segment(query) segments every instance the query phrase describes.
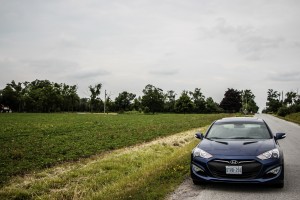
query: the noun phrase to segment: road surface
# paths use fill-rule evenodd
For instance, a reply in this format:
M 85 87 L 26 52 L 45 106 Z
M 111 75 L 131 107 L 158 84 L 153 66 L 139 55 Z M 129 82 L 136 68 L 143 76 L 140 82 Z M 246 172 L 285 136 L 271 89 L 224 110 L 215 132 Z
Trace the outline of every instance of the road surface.
M 280 145 L 283 150 L 285 161 L 285 186 L 281 189 L 260 185 L 229 184 L 219 183 L 218 184 L 212 183 L 202 186 L 194 185 L 191 179 L 189 178 L 183 182 L 175 192 L 170 195 L 167 199 L 170 200 L 225 200 L 229 199 L 232 200 L 258 200 L 262 199 L 267 200 L 275 200 L 279 199 L 290 200 L 300 200 L 300 126 L 296 124 L 279 119 L 270 115 L 263 114 L 259 114 L 254 117 L 256 117 L 264 119 L 270 127 L 273 133 L 282 132 L 286 133 L 287 137 L 284 139 L 279 141 Z

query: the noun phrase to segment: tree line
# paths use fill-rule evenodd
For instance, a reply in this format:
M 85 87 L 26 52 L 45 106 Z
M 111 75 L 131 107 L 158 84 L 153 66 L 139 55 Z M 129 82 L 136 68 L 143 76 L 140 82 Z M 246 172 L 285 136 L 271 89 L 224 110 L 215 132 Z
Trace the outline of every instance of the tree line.
M 274 113 L 284 117 L 285 116 L 292 113 L 300 112 L 300 96 L 298 93 L 291 91 L 288 92 L 283 95 L 283 92 L 276 91 L 272 89 L 269 89 L 267 93 L 268 93 L 266 105 L 266 108 L 262 111 L 265 113 Z
M 1 105 L 9 106 L 13 112 L 104 112 L 117 112 L 121 113 L 131 111 L 135 111 L 147 113 L 155 113 L 159 112 L 172 113 L 210 113 L 233 112 L 256 113 L 259 109 L 255 101 L 255 95 L 248 89 L 240 91 L 230 88 L 225 92 L 224 97 L 220 103 L 215 102 L 212 97 L 205 97 L 200 88 L 195 88 L 194 91 L 183 90 L 177 99 L 177 94 L 172 90 L 165 92 L 161 89 L 151 84 L 146 85 L 143 91 L 143 95 L 138 97 L 134 94 L 127 91 L 120 92 L 117 97 L 113 99 L 105 94 L 105 98 L 101 100 L 100 96 L 102 87 L 101 83 L 89 87 L 90 94 L 90 98 L 80 98 L 77 92 L 78 87 L 75 85 L 68 85 L 64 83 L 55 83 L 48 80 L 35 80 L 31 82 L 18 82 L 12 81 L 5 86 L 0 92 L 0 101 Z

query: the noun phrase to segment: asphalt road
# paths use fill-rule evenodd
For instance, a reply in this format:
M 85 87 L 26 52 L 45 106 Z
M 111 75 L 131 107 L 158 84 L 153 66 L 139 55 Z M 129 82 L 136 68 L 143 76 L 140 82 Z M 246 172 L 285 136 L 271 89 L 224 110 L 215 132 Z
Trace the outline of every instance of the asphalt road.
M 229 184 L 212 183 L 202 186 L 193 185 L 192 180 L 189 178 L 182 183 L 176 191 L 167 198 L 170 200 L 220 200 L 225 200 L 229 199 L 232 200 L 237 199 L 248 200 L 270 199 L 274 200 L 278 199 L 291 200 L 300 200 L 300 126 L 296 124 L 279 119 L 270 115 L 263 114 L 259 114 L 255 116 L 264 119 L 270 127 L 273 133 L 282 132 L 286 133 L 287 137 L 284 139 L 279 141 L 280 145 L 283 150 L 285 161 L 285 184 L 284 188 L 280 189 L 262 185 Z

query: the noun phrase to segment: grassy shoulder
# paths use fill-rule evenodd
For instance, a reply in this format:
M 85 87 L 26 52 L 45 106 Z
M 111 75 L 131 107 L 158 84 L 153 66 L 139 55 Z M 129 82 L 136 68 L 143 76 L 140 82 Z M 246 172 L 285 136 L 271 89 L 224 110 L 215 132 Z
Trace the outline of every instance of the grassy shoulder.
M 12 176 L 23 174 L 55 165 L 68 161 L 73 161 L 109 151 L 126 147 L 153 140 L 159 137 L 164 137 L 172 134 L 178 132 L 208 125 L 214 120 L 230 115 L 226 114 L 188 114 L 190 115 L 174 114 L 142 115 L 112 115 L 90 114 L 22 114 L 14 113 L 12 114 L 1 114 L 0 117 L 1 124 L 0 129 L 0 144 L 1 148 L 0 157 L 0 186 L 5 184 Z
M 188 175 L 189 169 L 190 154 L 192 149 L 199 141 L 194 138 L 195 128 L 194 130 L 183 132 L 147 143 L 112 151 L 108 153 L 80 160 L 74 163 L 66 163 L 21 177 L 15 177 L 5 186 L 0 189 L 0 199 L 104 199 L 164 199 L 166 195 L 175 189 L 183 180 Z
M 291 113 L 293 114 L 286 115 L 283 119 L 296 123 L 300 124 L 300 113 Z

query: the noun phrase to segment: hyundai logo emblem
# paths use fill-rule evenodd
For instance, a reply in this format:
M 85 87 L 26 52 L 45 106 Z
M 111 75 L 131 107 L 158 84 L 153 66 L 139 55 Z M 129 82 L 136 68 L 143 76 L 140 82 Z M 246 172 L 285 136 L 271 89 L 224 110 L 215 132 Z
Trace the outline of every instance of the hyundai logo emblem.
M 235 165 L 239 164 L 240 163 L 236 160 L 230 160 L 229 162 L 230 164 Z

